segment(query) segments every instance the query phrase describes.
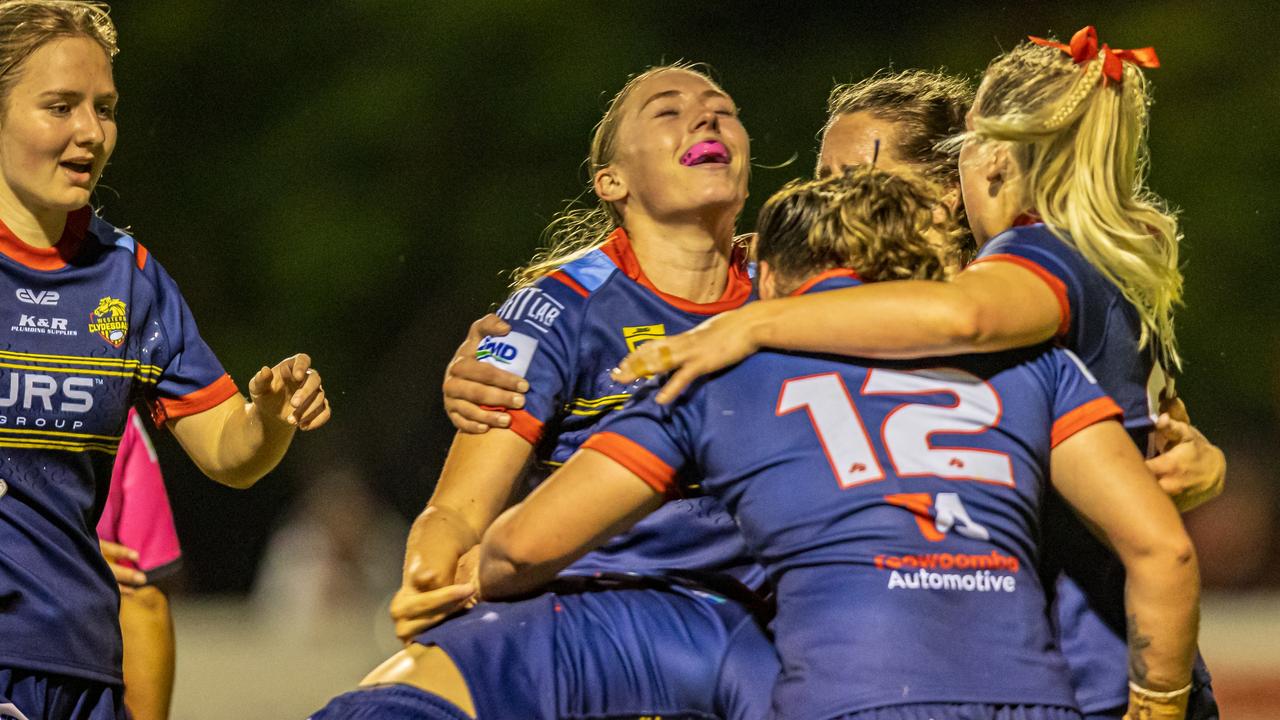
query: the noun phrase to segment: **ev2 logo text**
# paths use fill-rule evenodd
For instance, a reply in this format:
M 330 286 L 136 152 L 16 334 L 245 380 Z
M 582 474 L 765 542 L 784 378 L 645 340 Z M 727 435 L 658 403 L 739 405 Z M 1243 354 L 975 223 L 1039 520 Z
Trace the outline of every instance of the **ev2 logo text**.
M 20 288 L 15 291 L 16 298 L 23 303 L 35 305 L 56 306 L 60 298 L 59 292 L 53 291 L 36 291 L 25 288 Z

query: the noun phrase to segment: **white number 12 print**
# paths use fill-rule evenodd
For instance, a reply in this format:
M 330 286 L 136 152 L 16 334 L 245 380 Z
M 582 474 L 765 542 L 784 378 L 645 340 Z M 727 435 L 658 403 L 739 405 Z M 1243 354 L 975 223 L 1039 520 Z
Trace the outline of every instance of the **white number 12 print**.
M 1007 454 L 991 450 L 941 447 L 931 444 L 931 436 L 938 433 L 975 434 L 984 432 L 999 423 L 1002 412 L 1001 400 L 990 385 L 970 373 L 950 367 L 925 370 L 905 371 L 870 369 L 860 391 L 861 395 L 952 395 L 955 403 L 948 405 L 906 402 L 887 413 L 880 432 L 880 442 L 898 477 L 933 476 L 957 480 L 972 480 L 1014 487 L 1012 465 Z M 775 412 L 779 417 L 805 407 L 841 489 L 884 479 L 884 473 L 869 434 L 840 375 L 834 372 L 784 380 Z

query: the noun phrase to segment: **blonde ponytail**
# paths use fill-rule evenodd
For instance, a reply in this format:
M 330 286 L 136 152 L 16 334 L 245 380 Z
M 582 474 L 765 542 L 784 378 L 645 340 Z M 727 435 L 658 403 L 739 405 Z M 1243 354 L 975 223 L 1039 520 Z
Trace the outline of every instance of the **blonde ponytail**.
M 1103 59 L 1101 55 L 1079 66 L 1060 50 L 1027 42 L 995 60 L 987 69 L 973 114 L 974 132 L 981 138 L 1011 143 L 1026 178 L 1026 202 L 1054 233 L 1073 246 L 1126 296 L 1142 319 L 1140 346 L 1154 341 L 1163 361 L 1173 368 L 1181 367 L 1174 334 L 1173 309 L 1182 301 L 1183 279 L 1178 264 L 1179 229 L 1175 213 L 1145 185 L 1148 162 L 1147 131 L 1149 97 L 1143 72 L 1125 62 L 1121 82 L 1102 83 Z

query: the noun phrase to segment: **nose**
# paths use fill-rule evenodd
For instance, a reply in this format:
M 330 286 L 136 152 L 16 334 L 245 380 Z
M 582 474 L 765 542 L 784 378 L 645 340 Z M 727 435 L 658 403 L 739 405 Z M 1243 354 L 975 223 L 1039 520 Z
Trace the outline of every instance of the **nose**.
M 708 105 L 702 107 L 699 113 L 695 116 L 695 120 L 693 128 L 694 131 L 709 130 L 717 132 L 719 131 L 720 116 L 713 107 Z
M 74 140 L 79 147 L 91 147 L 104 144 L 106 136 L 101 119 L 93 108 L 81 106 L 77 111 Z

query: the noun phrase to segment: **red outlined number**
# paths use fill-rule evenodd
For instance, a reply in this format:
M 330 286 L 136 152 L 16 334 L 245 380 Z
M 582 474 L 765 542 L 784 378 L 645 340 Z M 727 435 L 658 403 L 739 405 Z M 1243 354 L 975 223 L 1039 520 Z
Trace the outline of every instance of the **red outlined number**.
M 860 390 L 860 395 L 951 395 L 951 405 L 905 402 L 888 412 L 880 430 L 880 444 L 899 477 L 935 476 L 947 479 L 979 481 L 1014 487 L 1012 463 L 1008 455 L 994 450 L 935 446 L 931 439 L 934 434 L 980 434 L 997 425 L 1003 413 L 1000 398 L 993 388 L 979 377 L 953 367 L 904 371 L 870 369 Z M 781 416 L 805 407 L 841 489 L 885 478 L 877 453 L 842 378 L 836 372 L 784 380 L 775 414 Z
M 775 413 L 780 417 L 801 408 L 806 409 L 839 484 L 842 490 L 864 483 L 885 479 L 883 472 L 864 427 L 842 378 L 835 372 L 785 380 L 783 384 Z

